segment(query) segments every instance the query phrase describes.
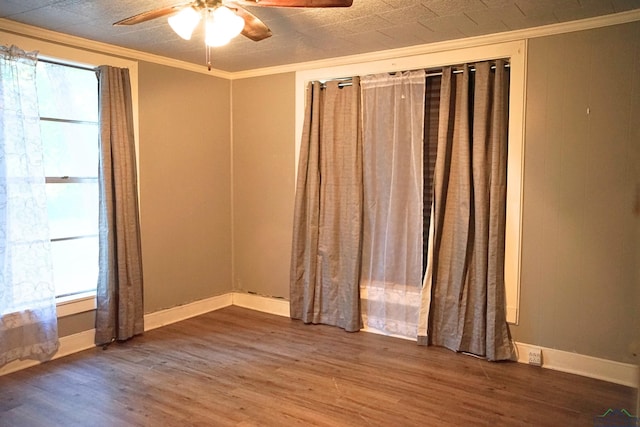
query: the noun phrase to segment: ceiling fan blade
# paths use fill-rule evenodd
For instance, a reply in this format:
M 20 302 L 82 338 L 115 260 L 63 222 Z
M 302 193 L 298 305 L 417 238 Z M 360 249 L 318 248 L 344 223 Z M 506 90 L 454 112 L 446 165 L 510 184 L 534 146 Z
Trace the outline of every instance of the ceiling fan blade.
M 129 25 L 133 25 L 151 20 L 165 16 L 171 15 L 178 12 L 183 8 L 191 4 L 191 2 L 188 2 L 175 5 L 157 9 L 141 13 L 119 21 L 112 24 L 115 26 Z
M 291 7 L 314 8 L 343 7 L 350 7 L 354 0 L 243 0 L 242 3 L 248 5 L 266 7 Z
M 245 9 L 234 3 L 228 1 L 223 4 L 232 10 L 246 22 L 241 34 L 254 41 L 259 41 L 271 37 L 272 34 L 270 29 L 257 17 Z

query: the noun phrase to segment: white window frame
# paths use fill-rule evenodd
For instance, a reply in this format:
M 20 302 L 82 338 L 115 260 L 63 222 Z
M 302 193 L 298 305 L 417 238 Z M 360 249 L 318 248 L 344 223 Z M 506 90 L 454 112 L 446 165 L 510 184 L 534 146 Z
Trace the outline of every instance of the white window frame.
M 57 176 L 45 176 L 46 185 L 80 183 L 98 183 L 97 169 L 98 165 L 96 163 L 95 177 L 64 176 L 64 178 Z M 60 296 L 56 296 L 56 301 L 58 306 L 62 305 L 67 308 L 75 301 L 86 301 L 91 296 L 95 301 L 95 291 L 87 291 L 83 292 L 76 292 L 71 294 Z M 85 124 L 98 125 L 96 132 L 95 149 L 99 151 L 99 146 L 97 142 L 99 126 L 98 121 L 91 121 L 72 119 L 62 119 L 58 117 L 50 117 L 40 116 L 40 122 L 54 122 L 70 124 Z M 95 84 L 94 89 L 98 91 L 98 84 L 93 67 L 80 67 L 48 59 L 45 62 L 50 66 L 65 67 L 69 66 L 83 70 L 83 72 L 94 74 Z M 68 236 L 53 238 L 51 239 L 52 245 L 57 241 L 93 237 L 98 237 L 96 228 L 96 232 L 92 235 L 74 236 Z M 98 100 L 96 96 L 96 116 L 98 107 Z M 50 144 L 43 142 L 46 146 Z M 96 219 L 96 227 L 97 227 L 97 217 Z
M 138 143 L 139 139 L 138 100 L 138 62 L 130 59 L 121 58 L 76 48 L 61 44 L 53 43 L 17 34 L 1 31 L 4 45 L 15 45 L 26 51 L 39 51 L 39 58 L 51 60 L 59 63 L 91 68 L 103 65 L 107 65 L 129 69 L 132 97 L 136 158 L 139 164 L 139 150 Z M 57 314 L 59 318 L 96 309 L 96 300 L 95 291 L 66 297 L 56 298 Z M 73 45 L 73 40 L 70 36 L 68 44 Z M 56 41 L 62 43 L 65 41 Z
M 298 162 L 304 117 L 306 84 L 310 81 L 331 79 L 410 70 L 423 68 L 427 69 L 459 64 L 504 58 L 508 58 L 510 62 L 509 143 L 507 165 L 507 183 L 505 254 L 505 281 L 507 322 L 518 325 L 519 315 L 522 219 L 523 174 L 524 170 L 524 137 L 526 78 L 526 62 L 527 40 L 514 41 L 476 46 L 450 49 L 435 48 L 430 52 L 409 56 L 336 66 L 296 72 L 295 93 L 296 126 L 295 131 L 295 168 L 297 176 Z

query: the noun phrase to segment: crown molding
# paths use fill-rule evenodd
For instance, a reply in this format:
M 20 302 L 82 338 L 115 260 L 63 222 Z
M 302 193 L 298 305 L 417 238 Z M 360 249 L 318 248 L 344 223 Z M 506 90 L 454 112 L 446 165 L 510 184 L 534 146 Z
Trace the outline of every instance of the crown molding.
M 0 18 L 0 30 L 44 41 L 57 43 L 90 51 L 159 64 L 230 80 L 240 79 L 323 68 L 434 53 L 445 51 L 547 36 L 640 21 L 640 9 L 579 20 L 531 28 L 453 40 L 340 57 L 232 72 L 216 69 L 209 71 L 203 66 L 131 49 L 40 28 Z
M 640 21 L 640 9 L 634 10 L 591 18 L 543 26 L 479 36 L 392 49 L 314 61 L 303 62 L 236 72 L 232 73 L 231 79 L 241 79 L 282 73 L 303 71 L 392 59 L 443 52 L 447 51 L 515 41 L 566 33 Z
M 233 74 L 222 70 L 214 69 L 209 72 L 205 66 L 177 60 L 136 50 L 96 41 L 36 27 L 2 18 L 0 18 L 0 31 L 2 31 L 47 42 L 52 42 L 71 47 L 124 58 L 149 62 L 199 73 L 230 80 Z

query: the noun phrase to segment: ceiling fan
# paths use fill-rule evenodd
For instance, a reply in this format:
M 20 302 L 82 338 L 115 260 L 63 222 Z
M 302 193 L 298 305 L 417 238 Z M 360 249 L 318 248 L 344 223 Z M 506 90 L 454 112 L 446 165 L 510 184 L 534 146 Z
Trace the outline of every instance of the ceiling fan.
M 257 17 L 240 5 L 249 6 L 294 8 L 317 8 L 350 7 L 354 0 L 208 0 L 194 0 L 189 2 L 181 3 L 144 12 L 119 21 L 112 25 L 116 26 L 133 25 L 166 16 L 172 29 L 183 39 L 189 40 L 200 21 L 204 18 L 205 24 L 205 43 L 207 47 L 207 64 L 211 71 L 210 52 L 209 48 L 225 45 L 233 38 L 240 34 L 254 41 L 259 41 L 272 36 L 271 30 Z

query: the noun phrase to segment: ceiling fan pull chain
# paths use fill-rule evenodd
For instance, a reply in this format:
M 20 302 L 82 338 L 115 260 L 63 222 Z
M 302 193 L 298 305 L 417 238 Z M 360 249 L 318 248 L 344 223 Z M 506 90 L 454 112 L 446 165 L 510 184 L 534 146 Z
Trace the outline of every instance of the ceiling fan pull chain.
M 211 71 L 212 67 L 211 62 L 211 47 L 207 45 L 206 48 L 206 61 L 208 69 L 208 71 Z

